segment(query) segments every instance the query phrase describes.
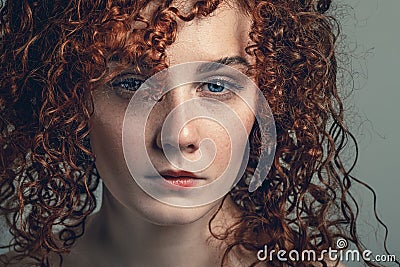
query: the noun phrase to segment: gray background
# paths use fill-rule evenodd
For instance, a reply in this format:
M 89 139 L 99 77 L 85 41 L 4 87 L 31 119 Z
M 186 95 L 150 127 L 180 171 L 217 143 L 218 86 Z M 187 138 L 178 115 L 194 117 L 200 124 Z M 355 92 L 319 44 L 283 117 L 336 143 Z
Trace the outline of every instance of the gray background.
M 396 254 L 400 259 L 400 181 L 398 172 L 400 164 L 398 152 L 400 148 L 400 106 L 397 102 L 400 98 L 400 51 L 400 24 L 397 18 L 400 8 L 400 0 L 350 0 L 345 2 L 354 8 L 347 10 L 341 22 L 348 37 L 346 41 L 348 45 L 347 50 L 352 52 L 352 64 L 355 77 L 355 89 L 352 97 L 347 99 L 346 105 L 349 110 L 347 119 L 351 122 L 350 128 L 353 130 L 359 141 L 360 151 L 359 161 L 354 174 L 373 187 L 377 195 L 377 203 L 378 213 L 390 230 L 388 246 L 392 254 Z M 372 200 L 372 194 L 361 187 L 356 187 L 356 196 L 361 202 L 361 218 L 359 226 L 360 233 L 368 248 L 375 254 L 384 254 L 381 243 L 384 237 L 384 232 L 373 217 Z M 349 262 L 345 264 L 350 267 L 361 266 L 361 263 Z M 0 237 L 5 235 L 5 230 L 0 230 Z M 386 266 L 396 266 L 387 262 Z
M 388 241 L 388 249 L 400 259 L 400 177 L 399 173 L 400 159 L 399 153 L 400 149 L 400 106 L 397 102 L 400 98 L 400 44 L 400 24 L 398 18 L 400 0 L 351 0 L 347 2 L 354 8 L 344 21 L 344 30 L 348 37 L 349 48 L 354 50 L 353 66 L 355 73 L 355 88 L 352 98 L 348 99 L 347 105 L 350 110 L 348 118 L 352 123 L 351 127 L 359 141 L 359 161 L 354 173 L 358 177 L 373 187 L 377 195 L 377 205 L 378 213 L 389 228 L 390 234 Z M 373 215 L 372 202 L 372 194 L 359 187 L 356 194 L 361 202 L 362 210 L 359 228 L 361 236 L 366 242 L 366 247 L 372 251 L 375 255 L 383 253 L 381 244 L 384 237 L 383 227 L 377 230 L 377 223 Z M 362 264 L 348 262 L 347 266 L 359 266 Z M 386 266 L 396 266 L 387 262 Z

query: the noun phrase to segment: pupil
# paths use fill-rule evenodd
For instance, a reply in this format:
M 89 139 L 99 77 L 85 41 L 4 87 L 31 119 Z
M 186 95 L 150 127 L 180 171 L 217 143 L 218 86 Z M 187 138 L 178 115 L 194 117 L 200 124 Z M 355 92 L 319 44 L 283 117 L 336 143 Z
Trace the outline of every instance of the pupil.
M 224 87 L 220 82 L 216 83 L 212 83 L 208 85 L 209 90 L 212 92 L 219 92 L 223 91 Z

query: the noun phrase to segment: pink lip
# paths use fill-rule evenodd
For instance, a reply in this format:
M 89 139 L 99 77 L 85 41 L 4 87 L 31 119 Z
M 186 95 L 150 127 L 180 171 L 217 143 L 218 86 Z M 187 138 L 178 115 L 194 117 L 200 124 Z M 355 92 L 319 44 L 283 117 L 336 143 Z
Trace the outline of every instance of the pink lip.
M 185 171 L 177 171 L 169 170 L 160 172 L 160 173 L 165 180 L 167 182 L 173 185 L 181 187 L 194 187 L 198 185 L 199 180 L 204 179 L 197 176 L 193 173 Z

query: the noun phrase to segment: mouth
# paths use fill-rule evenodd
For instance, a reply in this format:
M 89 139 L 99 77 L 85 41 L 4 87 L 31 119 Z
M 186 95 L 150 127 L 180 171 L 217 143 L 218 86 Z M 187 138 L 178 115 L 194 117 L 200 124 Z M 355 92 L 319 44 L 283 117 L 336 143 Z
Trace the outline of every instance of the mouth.
M 160 174 L 164 179 L 167 182 L 173 185 L 181 187 L 194 187 L 199 186 L 202 180 L 206 180 L 203 178 L 199 177 L 193 173 L 185 171 L 178 171 L 166 170 L 168 171 L 164 171 L 160 172 Z

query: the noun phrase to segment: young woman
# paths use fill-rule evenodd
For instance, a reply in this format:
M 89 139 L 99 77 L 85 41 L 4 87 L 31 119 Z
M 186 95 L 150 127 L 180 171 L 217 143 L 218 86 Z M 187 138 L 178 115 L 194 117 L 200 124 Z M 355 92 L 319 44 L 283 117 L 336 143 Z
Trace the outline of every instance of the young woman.
M 339 264 L 337 257 L 332 259 L 323 253 L 330 248 L 341 249 L 337 240 L 347 240 L 363 250 L 356 231 L 357 205 L 349 192 L 353 179 L 340 159 L 340 153 L 353 138 L 345 126 L 343 108 L 336 85 L 335 32 L 337 22 L 325 14 L 332 1 L 176 1 L 90 0 L 49 1 L 13 0 L 4 2 L 1 10 L 0 159 L 0 209 L 12 233 L 11 253 L 2 256 L 1 262 L 7 266 L 204 266 L 326 266 Z M 280 257 L 274 251 L 315 251 L 317 258 Z M 100 211 L 92 214 L 97 205 L 93 194 L 101 179 L 104 185 Z M 226 191 L 208 187 L 227 177 L 230 185 Z M 250 91 L 251 81 L 262 93 Z M 149 93 L 150 98 L 138 98 L 142 91 Z M 264 154 L 272 155 L 271 161 L 262 161 Z M 196 113 L 200 110 L 209 113 L 205 118 Z M 142 108 L 151 103 L 148 115 Z M 247 139 L 249 143 L 248 158 L 245 150 Z M 262 131 L 266 126 L 270 130 L 269 135 Z M 274 128 L 268 110 L 273 114 Z M 153 87 L 162 91 L 146 90 Z M 253 112 L 258 108 L 266 112 Z M 201 168 L 194 164 L 200 160 Z M 212 140 L 208 147 L 205 140 Z

